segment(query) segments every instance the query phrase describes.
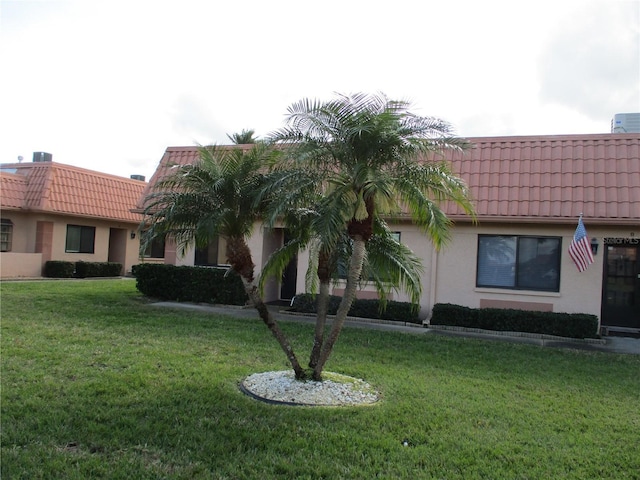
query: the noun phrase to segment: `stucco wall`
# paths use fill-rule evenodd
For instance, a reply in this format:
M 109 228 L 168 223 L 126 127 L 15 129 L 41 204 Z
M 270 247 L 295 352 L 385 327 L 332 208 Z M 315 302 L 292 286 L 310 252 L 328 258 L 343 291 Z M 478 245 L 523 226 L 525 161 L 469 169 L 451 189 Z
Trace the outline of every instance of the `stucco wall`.
M 624 229 L 595 227 L 587 225 L 588 236 L 599 238 L 600 248 L 593 264 L 584 272 L 579 272 L 567 252 L 575 230 L 575 226 L 506 225 L 457 226 L 451 246 L 439 254 L 437 258 L 435 292 L 432 303 L 452 303 L 475 308 L 480 307 L 483 300 L 526 304 L 552 304 L 552 312 L 587 313 L 600 316 L 603 275 L 603 237 L 629 236 L 629 231 Z M 543 292 L 489 288 L 480 288 L 475 286 L 477 262 L 478 234 L 549 236 L 557 236 L 562 237 L 559 292 Z
M 88 219 L 48 214 L 12 212 L 3 212 L 3 218 L 9 218 L 14 222 L 12 248 L 12 253 L 22 253 L 35 254 L 38 222 L 52 224 L 53 228 L 51 232 L 51 259 L 65 261 L 107 262 L 109 258 L 110 238 L 111 228 L 128 232 L 123 235 L 116 235 L 112 240 L 121 244 L 112 246 L 124 260 L 124 272 L 130 272 L 132 265 L 139 263 L 139 250 L 140 240 L 137 234 L 133 240 L 130 236 L 130 231 L 137 231 L 138 225 L 124 222 L 112 222 L 94 219 Z M 67 227 L 68 224 L 95 227 L 95 233 L 94 254 L 65 252 Z M 16 270 L 12 270 L 16 276 L 32 276 L 33 270 L 32 264 L 34 256 L 25 261 L 22 270 L 19 263 L 15 265 Z M 38 275 L 41 274 L 42 265 L 47 259 L 39 255 L 41 263 Z
M 2 252 L 0 255 L 0 278 L 4 279 L 13 278 L 31 278 L 41 276 L 42 264 L 42 254 L 38 253 L 28 253 Z
M 422 277 L 421 318 L 428 318 L 435 303 L 452 303 L 475 308 L 490 305 L 517 308 L 525 308 L 573 313 L 589 313 L 600 317 L 603 278 L 604 238 L 640 238 L 640 226 L 622 227 L 592 226 L 585 220 L 588 236 L 598 238 L 600 246 L 594 262 L 585 272 L 579 273 L 567 252 L 575 230 L 575 225 L 506 224 L 485 223 L 480 225 L 458 224 L 453 228 L 451 241 L 437 252 L 425 233 L 409 223 L 392 225 L 391 230 L 400 233 L 400 240 L 422 259 L 424 268 Z M 545 237 L 561 237 L 560 292 L 546 292 L 476 287 L 478 237 L 482 234 Z M 261 266 L 281 240 L 278 235 L 264 232 L 261 225 L 257 225 L 249 243 L 256 266 Z M 305 276 L 309 259 L 309 251 L 301 251 L 298 256 L 297 293 L 305 292 Z M 279 291 L 273 281 L 266 290 L 266 301 L 278 299 Z M 359 297 L 370 297 L 373 290 L 371 285 L 365 285 Z M 409 297 L 403 292 L 394 292 L 393 300 L 408 301 Z M 179 264 L 193 264 L 192 250 L 181 260 Z M 341 285 L 337 285 L 335 293 L 340 293 Z

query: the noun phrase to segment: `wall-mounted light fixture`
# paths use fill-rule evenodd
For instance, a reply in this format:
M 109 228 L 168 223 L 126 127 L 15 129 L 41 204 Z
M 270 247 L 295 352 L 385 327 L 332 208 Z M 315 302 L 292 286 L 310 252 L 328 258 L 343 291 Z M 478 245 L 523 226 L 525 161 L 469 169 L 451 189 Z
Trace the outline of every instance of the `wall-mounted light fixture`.
M 595 238 L 592 238 L 590 243 L 592 252 L 594 256 L 597 255 L 599 244 L 597 238 L 593 237 Z
M 136 232 L 135 231 L 131 231 L 130 233 L 130 237 L 131 239 L 135 239 L 136 235 Z

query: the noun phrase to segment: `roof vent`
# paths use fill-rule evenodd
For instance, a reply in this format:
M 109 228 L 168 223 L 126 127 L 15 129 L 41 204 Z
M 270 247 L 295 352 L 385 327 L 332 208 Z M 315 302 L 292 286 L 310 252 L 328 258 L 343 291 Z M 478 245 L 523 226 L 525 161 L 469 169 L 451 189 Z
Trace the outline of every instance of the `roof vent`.
M 145 177 L 144 175 L 140 175 L 134 174 L 135 175 L 130 175 L 130 178 L 134 180 L 143 181 L 143 182 L 145 181 Z
M 33 162 L 51 162 L 52 160 L 52 154 L 44 152 L 34 152 L 33 155 Z

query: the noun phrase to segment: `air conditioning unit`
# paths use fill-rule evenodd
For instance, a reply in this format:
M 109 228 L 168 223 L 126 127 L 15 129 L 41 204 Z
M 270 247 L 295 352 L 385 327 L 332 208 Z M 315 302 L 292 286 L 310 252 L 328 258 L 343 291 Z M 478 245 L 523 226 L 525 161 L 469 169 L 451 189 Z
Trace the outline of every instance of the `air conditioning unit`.
M 33 155 L 33 162 L 51 162 L 52 160 L 52 154 L 44 152 L 34 152 Z

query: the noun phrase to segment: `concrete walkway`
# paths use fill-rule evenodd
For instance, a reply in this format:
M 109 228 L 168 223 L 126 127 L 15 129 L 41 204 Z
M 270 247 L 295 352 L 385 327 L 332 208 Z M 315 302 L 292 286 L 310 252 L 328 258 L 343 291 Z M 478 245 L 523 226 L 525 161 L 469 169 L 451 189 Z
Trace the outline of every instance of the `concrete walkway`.
M 357 328 L 363 328 L 419 334 L 430 334 L 450 336 L 456 336 L 514 343 L 528 344 L 554 348 L 566 348 L 614 353 L 640 355 L 640 339 L 623 337 L 608 336 L 601 339 L 574 339 L 541 335 L 483 331 L 472 329 L 465 329 L 440 327 L 426 328 L 419 325 L 397 322 L 372 320 L 359 318 L 348 318 L 344 325 Z M 245 307 L 197 304 L 173 302 L 159 302 L 150 304 L 151 307 L 181 309 L 186 309 L 234 316 L 236 317 L 257 319 L 257 312 L 251 307 Z M 315 316 L 288 313 L 280 310 L 280 307 L 269 307 L 277 320 L 307 323 L 315 323 Z

